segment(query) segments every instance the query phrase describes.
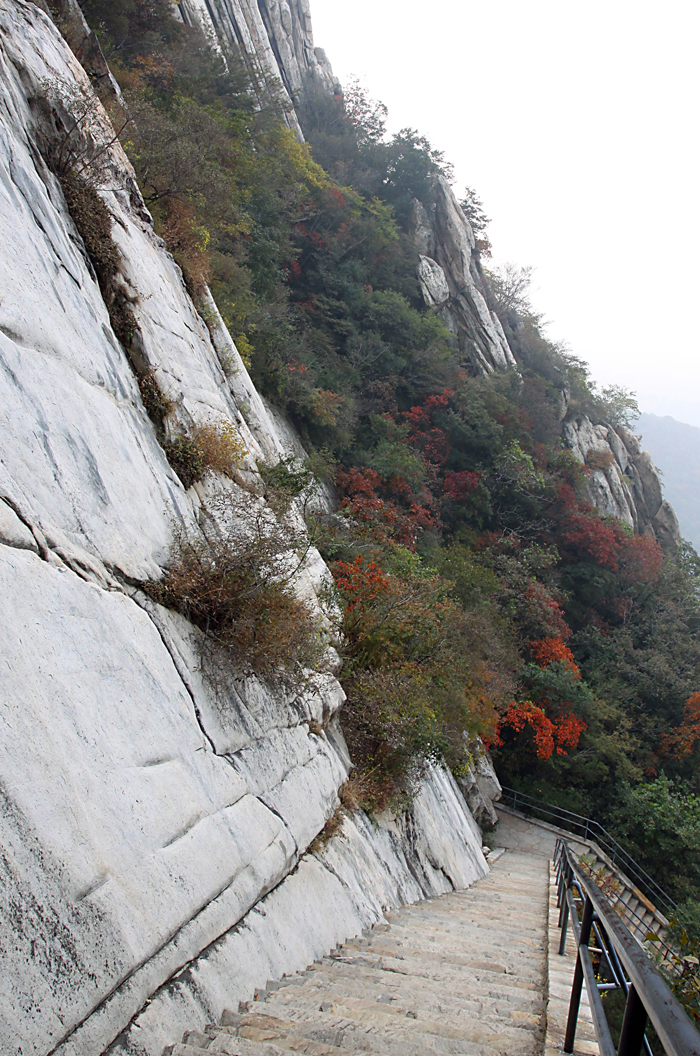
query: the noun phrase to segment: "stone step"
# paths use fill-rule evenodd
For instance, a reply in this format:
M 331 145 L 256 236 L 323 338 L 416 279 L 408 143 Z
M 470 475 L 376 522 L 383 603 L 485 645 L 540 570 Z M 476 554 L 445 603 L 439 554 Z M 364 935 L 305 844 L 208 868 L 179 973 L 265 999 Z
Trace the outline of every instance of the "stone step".
M 364 1056 L 369 1053 L 373 1056 L 501 1056 L 512 1051 L 520 1056 L 520 1048 L 504 1049 L 502 1043 L 496 1046 L 474 1042 L 463 1038 L 452 1039 L 422 1033 L 416 1030 L 385 1030 L 343 1019 L 338 1021 L 344 1023 L 344 1043 L 341 1047 L 342 1056 L 353 1053 Z M 306 1028 L 309 1033 L 324 1034 L 324 1024 L 309 1021 Z M 242 1051 L 239 1056 L 254 1056 Z M 222 1033 L 225 1028 L 215 1028 Z M 522 1051 L 529 1053 L 529 1048 Z M 234 1038 L 235 1043 L 240 1039 Z
M 348 1052 L 374 1053 L 378 1056 L 423 1056 L 459 1053 L 463 1056 L 501 1056 L 502 1050 L 460 1039 L 453 1040 L 422 1034 L 416 1023 L 410 1022 L 405 1030 L 393 1030 L 389 1033 L 380 1033 L 373 1027 L 358 1023 L 345 1017 L 335 1017 L 327 1013 L 319 1012 L 304 1019 L 297 1015 L 293 1021 L 276 1021 L 287 1025 L 290 1038 L 303 1038 L 320 1044 L 336 1055 L 348 1056 Z M 206 1029 L 212 1034 L 238 1034 L 238 1028 L 229 1026 Z M 283 1047 L 284 1042 L 279 1040 L 274 1043 Z
M 461 1014 L 445 1007 L 434 1007 L 412 995 L 408 1001 L 384 1004 L 371 997 L 357 997 L 332 989 L 315 998 L 319 1004 L 307 999 L 296 1006 L 310 1011 L 328 1011 L 365 1024 L 391 1029 L 395 1027 L 406 1029 L 406 1020 L 412 1018 L 411 1031 L 469 1040 L 493 1045 L 498 1040 L 524 1038 L 542 1029 L 542 1006 L 540 1002 L 539 1014 L 510 1007 L 505 1001 L 500 1005 L 499 1014 L 494 1017 L 484 1015 L 479 1012 Z
M 181 1045 L 172 1047 L 173 1056 L 192 1056 L 196 1053 L 220 1053 L 224 1056 L 288 1056 L 291 1051 L 307 1056 L 347 1056 L 351 1053 L 379 1056 L 541 1056 L 544 1041 L 546 952 L 549 879 L 546 859 L 509 849 L 493 865 L 491 873 L 466 891 L 455 892 L 389 913 L 385 921 L 363 937 L 350 942 L 296 976 L 270 985 L 247 1012 L 225 1014 L 221 1025 L 187 1033 Z
M 318 1010 L 293 1012 L 293 1019 L 296 1031 L 317 1040 L 325 1040 L 342 1048 L 345 1053 L 351 1051 L 376 1053 L 380 1056 L 421 1056 L 431 1054 L 438 1056 L 450 1056 L 457 1053 L 466 1056 L 503 1056 L 504 1049 L 473 1043 L 463 1039 L 421 1033 L 418 1024 L 407 1017 L 405 1024 L 392 1024 L 391 1030 L 386 1030 L 381 1026 Z M 219 1030 L 225 1030 L 229 1028 L 213 1028 Z
M 455 971 L 452 966 L 434 965 L 433 970 L 420 969 L 420 961 L 407 965 L 402 961 L 396 966 L 389 959 L 372 966 L 338 964 L 318 969 L 305 985 L 288 993 L 284 987 L 268 1000 L 276 1000 L 280 1004 L 294 1004 L 306 997 L 312 998 L 328 987 L 350 993 L 354 988 L 371 994 L 378 990 L 392 992 L 431 994 L 442 996 L 443 1001 L 458 1005 L 471 998 L 480 1000 L 502 995 L 512 1002 L 531 1003 L 535 994 L 541 992 L 541 981 L 534 980 L 528 986 L 516 978 L 507 966 L 495 966 L 490 962 L 475 962 L 479 967 L 479 971 Z
M 494 983 L 508 987 L 516 987 L 529 991 L 541 985 L 542 964 L 519 963 L 514 954 L 519 952 L 515 946 L 500 952 L 507 955 L 496 959 L 490 946 L 486 945 L 469 956 L 445 957 L 438 951 L 411 950 L 393 954 L 389 950 L 382 953 L 370 951 L 351 959 L 335 959 L 329 963 L 323 963 L 307 974 L 299 984 L 303 988 L 317 987 L 323 978 L 356 974 L 359 978 L 369 973 L 368 978 L 380 979 L 382 971 L 387 976 L 433 979 L 444 978 L 450 980 L 450 985 L 459 987 L 462 983 L 488 986 Z M 527 958 L 533 951 L 526 948 L 521 955 Z M 282 986 L 275 992 L 285 992 L 290 987 Z

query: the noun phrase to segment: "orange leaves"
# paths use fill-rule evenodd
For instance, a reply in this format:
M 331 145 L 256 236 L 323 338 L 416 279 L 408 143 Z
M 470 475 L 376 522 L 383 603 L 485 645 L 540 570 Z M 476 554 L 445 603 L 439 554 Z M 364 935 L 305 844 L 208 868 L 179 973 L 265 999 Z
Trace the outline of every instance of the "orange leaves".
M 554 662 L 563 662 L 576 678 L 581 679 L 579 669 L 575 662 L 572 652 L 560 637 L 549 637 L 530 642 L 529 649 L 534 661 L 544 668 Z
M 502 733 L 507 726 L 517 733 L 521 733 L 527 725 L 532 729 L 536 754 L 538 759 L 546 761 L 555 753 L 565 755 L 569 749 L 576 749 L 582 732 L 588 727 L 582 720 L 570 713 L 553 722 L 545 713 L 543 709 L 530 701 L 510 703 L 499 724 L 495 743 L 499 746 L 503 745 Z
M 509 705 L 499 725 L 495 743 L 499 746 L 503 745 L 502 734 L 504 727 L 509 727 L 516 732 L 522 732 L 527 724 L 532 728 L 536 750 L 536 754 L 539 759 L 546 760 L 550 758 L 554 751 L 555 747 L 552 722 L 546 716 L 543 709 L 528 701 L 520 703 L 514 701 Z
M 316 419 L 321 425 L 330 426 L 335 426 L 337 423 L 337 414 L 343 402 L 343 396 L 330 390 L 316 388 L 311 392 L 310 400 Z
M 581 735 L 587 728 L 587 724 L 583 720 L 571 713 L 556 721 L 554 725 L 554 734 L 557 745 L 557 754 L 567 754 L 566 749 L 574 750 L 577 746 Z
M 693 753 L 700 740 L 700 692 L 694 692 L 688 699 L 684 707 L 684 715 L 681 725 L 662 738 L 659 749 L 659 755 L 674 758 L 680 761 Z
M 347 598 L 347 613 L 351 612 L 358 605 L 374 601 L 382 594 L 388 593 L 390 580 L 374 562 L 365 562 L 362 556 L 358 555 L 352 564 L 342 561 L 337 561 L 333 566 L 333 573 L 337 586 Z

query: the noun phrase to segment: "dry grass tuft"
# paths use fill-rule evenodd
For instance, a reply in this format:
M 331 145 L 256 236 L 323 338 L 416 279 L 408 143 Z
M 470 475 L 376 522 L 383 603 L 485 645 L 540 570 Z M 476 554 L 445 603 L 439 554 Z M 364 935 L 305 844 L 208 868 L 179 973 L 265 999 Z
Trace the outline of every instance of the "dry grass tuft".
M 335 811 L 333 815 L 327 820 L 323 828 L 314 839 L 309 847 L 309 852 L 312 853 L 322 850 L 331 839 L 341 831 L 345 815 L 345 811 L 342 804 Z
M 322 670 L 327 647 L 319 620 L 309 604 L 297 597 L 292 579 L 304 562 L 306 552 L 297 552 L 306 543 L 287 526 L 276 521 L 249 495 L 238 497 L 228 496 L 220 501 L 230 527 L 223 536 L 190 540 L 182 534 L 176 535 L 169 567 L 161 581 L 146 582 L 144 589 L 154 600 L 181 613 L 201 630 L 210 673 L 224 671 L 235 676 L 257 675 L 269 682 L 295 690 L 305 685 L 308 669 Z
M 614 463 L 615 459 L 613 453 L 609 451 L 591 450 L 586 457 L 586 465 L 593 470 L 604 470 Z
M 208 425 L 197 428 L 194 434 L 194 439 L 202 459 L 204 467 L 214 470 L 231 477 L 240 466 L 246 454 L 246 450 L 232 422 L 222 422 L 216 425 Z

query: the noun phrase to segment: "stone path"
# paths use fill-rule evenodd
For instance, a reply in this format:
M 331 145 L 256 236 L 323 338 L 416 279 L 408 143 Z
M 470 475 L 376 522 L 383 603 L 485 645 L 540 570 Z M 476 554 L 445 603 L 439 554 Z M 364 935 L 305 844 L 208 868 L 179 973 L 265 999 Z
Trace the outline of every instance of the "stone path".
M 469 888 L 395 911 L 366 938 L 351 941 L 301 974 L 283 980 L 252 1006 L 224 1014 L 221 1025 L 185 1035 L 185 1042 L 171 1047 L 172 1056 L 195 1056 L 203 1051 L 240 1056 L 285 1056 L 290 1050 L 313 1056 L 348 1056 L 349 1050 L 386 1056 L 431 1056 L 436 1053 L 466 1056 L 541 1056 L 544 1048 L 547 977 L 547 926 L 549 895 L 548 859 L 540 855 L 510 849 L 493 865 L 491 874 Z

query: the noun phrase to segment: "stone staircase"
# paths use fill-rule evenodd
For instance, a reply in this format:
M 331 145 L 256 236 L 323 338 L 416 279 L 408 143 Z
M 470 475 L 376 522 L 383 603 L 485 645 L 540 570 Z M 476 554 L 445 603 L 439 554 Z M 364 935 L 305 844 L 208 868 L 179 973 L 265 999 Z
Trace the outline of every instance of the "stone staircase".
M 302 973 L 271 984 L 255 1001 L 224 1013 L 220 1024 L 187 1033 L 182 1042 L 165 1050 L 173 1056 L 201 1056 L 202 1052 L 242 1056 L 286 1056 L 291 1051 L 313 1056 L 346 1056 L 354 1051 L 382 1056 L 458 1056 L 540 1056 L 544 1049 L 547 982 L 547 936 L 550 883 L 547 857 L 512 849 L 493 862 L 491 874 L 464 891 L 458 891 L 386 914 L 387 923 L 377 926 L 365 937 L 350 941 Z

